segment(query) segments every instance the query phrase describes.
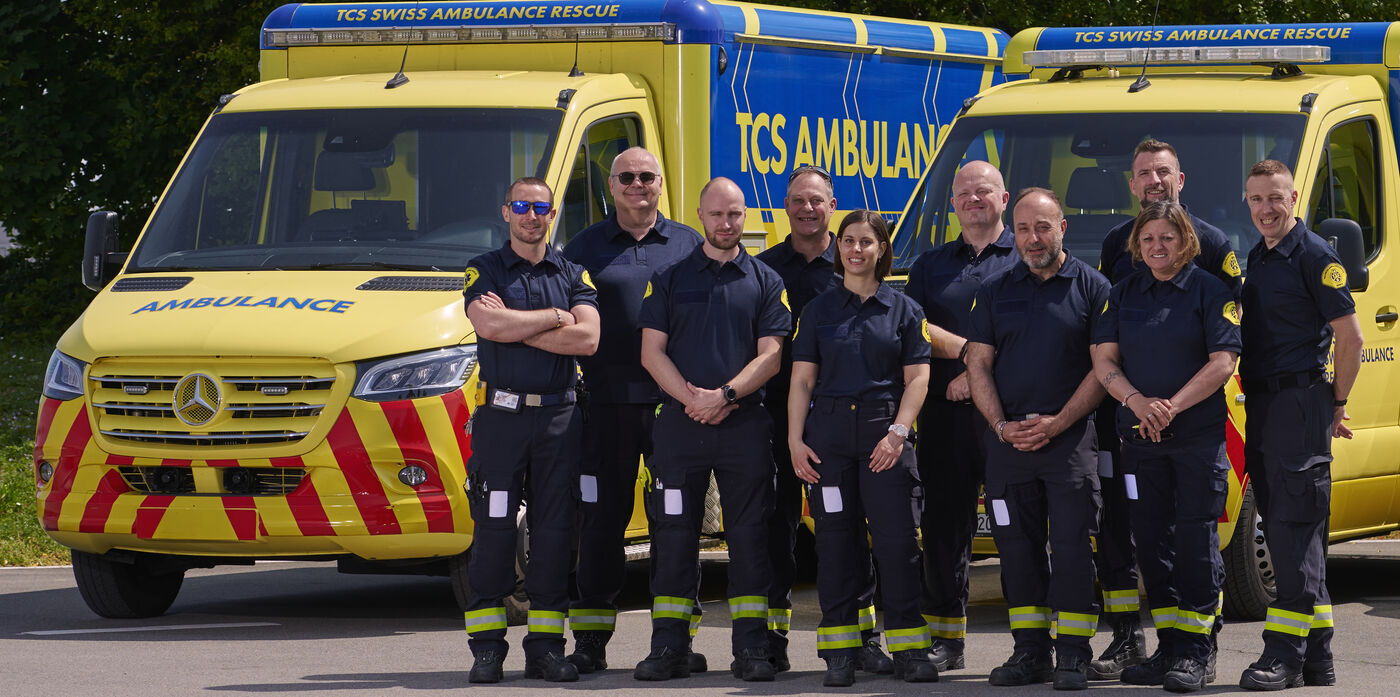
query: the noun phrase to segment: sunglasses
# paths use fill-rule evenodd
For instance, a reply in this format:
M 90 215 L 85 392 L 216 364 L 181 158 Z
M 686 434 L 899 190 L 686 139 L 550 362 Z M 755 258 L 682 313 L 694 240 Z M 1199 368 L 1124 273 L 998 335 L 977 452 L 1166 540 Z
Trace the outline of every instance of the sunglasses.
M 815 173 L 825 180 L 829 185 L 833 180 L 831 175 L 825 168 L 815 165 L 804 165 L 794 169 L 789 176 L 789 185 L 799 176 L 809 173 Z
M 509 209 L 514 213 L 520 215 L 526 214 L 529 210 L 533 209 L 536 214 L 542 216 L 546 215 L 552 210 L 553 206 L 551 202 L 539 201 L 532 202 L 523 200 L 516 200 L 508 202 Z
M 655 181 L 660 175 L 649 171 L 635 172 L 626 171 L 612 175 L 624 186 L 630 186 L 637 180 L 644 186 L 649 185 Z

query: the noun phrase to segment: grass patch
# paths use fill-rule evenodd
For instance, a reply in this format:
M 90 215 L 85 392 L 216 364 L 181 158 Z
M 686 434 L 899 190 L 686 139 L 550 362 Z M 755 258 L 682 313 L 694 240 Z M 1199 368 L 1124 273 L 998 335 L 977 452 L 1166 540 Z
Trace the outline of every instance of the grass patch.
M 48 358 L 53 349 L 52 341 L 18 337 L 0 337 L 0 404 L 0 566 L 19 566 L 65 564 L 70 561 L 67 550 L 55 542 L 41 529 L 35 514 L 34 480 L 32 460 L 38 399 Z

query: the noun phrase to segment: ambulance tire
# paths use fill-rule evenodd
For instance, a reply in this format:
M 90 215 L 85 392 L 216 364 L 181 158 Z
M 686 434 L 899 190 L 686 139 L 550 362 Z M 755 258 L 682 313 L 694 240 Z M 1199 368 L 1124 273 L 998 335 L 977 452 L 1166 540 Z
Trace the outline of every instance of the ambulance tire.
M 159 616 L 170 607 L 180 591 L 184 576 L 184 570 L 155 569 L 149 554 L 136 557 L 129 563 L 106 556 L 72 550 L 72 560 L 75 579 L 82 598 L 91 610 L 99 616 L 116 619 L 132 619 Z
M 526 625 L 528 617 L 529 600 L 524 588 L 524 573 L 528 559 L 528 534 L 523 507 L 519 514 L 515 561 L 516 582 L 514 592 L 505 599 L 508 626 Z M 456 602 L 460 610 L 466 611 L 471 590 L 468 582 L 470 549 L 448 559 L 449 577 Z
M 716 480 L 712 471 L 705 498 L 704 513 L 701 529 L 702 535 L 716 535 L 721 533 L 723 529 L 720 499 Z
M 1275 577 L 1270 555 L 1264 535 L 1263 524 L 1251 486 L 1247 486 L 1244 492 L 1236 525 L 1228 546 L 1222 552 L 1226 574 L 1223 589 L 1224 601 L 1223 614 L 1226 618 L 1250 621 L 1262 621 L 1275 597 Z

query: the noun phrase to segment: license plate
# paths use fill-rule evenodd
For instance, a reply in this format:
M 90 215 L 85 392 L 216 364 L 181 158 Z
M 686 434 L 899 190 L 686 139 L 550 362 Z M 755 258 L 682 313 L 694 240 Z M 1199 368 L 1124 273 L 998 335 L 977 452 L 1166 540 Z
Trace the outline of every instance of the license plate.
M 990 536 L 992 533 L 989 515 L 983 512 L 978 512 L 977 517 L 976 535 L 981 536 Z

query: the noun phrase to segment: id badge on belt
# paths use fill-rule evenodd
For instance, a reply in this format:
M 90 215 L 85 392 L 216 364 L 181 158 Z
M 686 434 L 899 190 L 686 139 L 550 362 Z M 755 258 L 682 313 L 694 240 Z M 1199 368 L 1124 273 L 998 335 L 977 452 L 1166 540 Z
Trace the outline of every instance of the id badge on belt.
M 497 389 L 492 391 L 490 399 L 490 406 L 494 408 L 512 413 L 519 413 L 521 410 L 521 395 L 519 394 Z

